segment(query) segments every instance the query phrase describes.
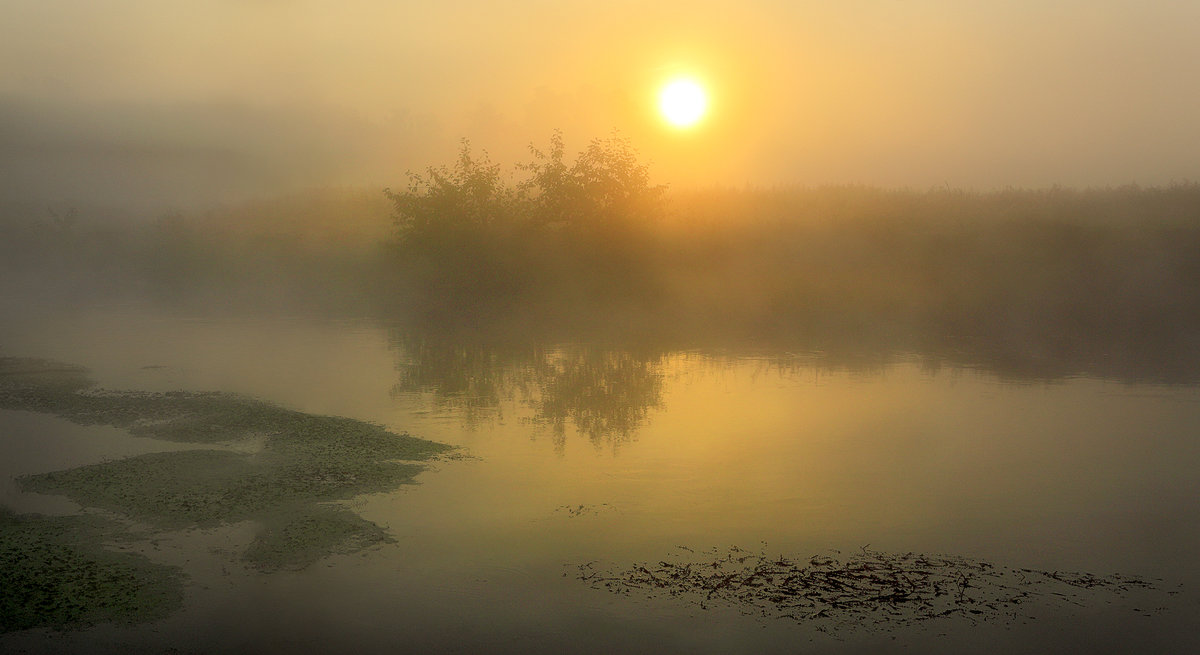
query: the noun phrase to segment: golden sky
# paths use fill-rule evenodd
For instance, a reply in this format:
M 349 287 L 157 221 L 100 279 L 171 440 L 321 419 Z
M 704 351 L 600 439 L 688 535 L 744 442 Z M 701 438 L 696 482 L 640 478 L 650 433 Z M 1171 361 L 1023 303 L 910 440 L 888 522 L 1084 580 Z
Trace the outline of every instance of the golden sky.
M 869 184 L 882 186 L 991 188 L 1009 186 L 1157 184 L 1196 179 L 1200 156 L 1200 3 L 1193 0 L 885 0 L 708 2 L 701 0 L 575 2 L 534 0 L 440 2 L 257 0 L 52 0 L 0 0 L 0 151 L 9 181 L 0 194 L 39 188 L 101 193 L 113 188 L 182 198 L 328 183 L 396 184 L 407 170 L 450 160 L 463 136 L 504 164 L 521 161 L 529 143 L 545 144 L 554 128 L 563 130 L 569 149 L 617 131 L 634 142 L 657 180 L 672 184 Z M 691 130 L 669 130 L 655 110 L 655 94 L 670 76 L 688 73 L 708 87 L 710 108 L 703 122 Z

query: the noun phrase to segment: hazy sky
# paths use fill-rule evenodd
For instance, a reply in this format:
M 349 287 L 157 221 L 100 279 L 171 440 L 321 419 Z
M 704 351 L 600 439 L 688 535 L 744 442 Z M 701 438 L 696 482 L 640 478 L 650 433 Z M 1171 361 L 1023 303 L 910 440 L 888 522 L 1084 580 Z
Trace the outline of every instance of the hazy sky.
M 505 0 L 446 2 L 254 0 L 0 0 L 0 193 L 10 196 L 182 205 L 310 184 L 399 184 L 405 171 L 451 160 L 462 136 L 506 164 L 524 159 L 528 143 L 545 144 L 554 128 L 563 129 L 569 149 L 618 130 L 640 150 L 658 181 L 673 184 L 863 183 L 888 186 L 989 188 L 1007 186 L 1159 184 L 1200 178 L 1200 5 L 1196 0 L 871 0 L 742 2 Z M 689 131 L 670 130 L 655 111 L 655 93 L 669 76 L 690 73 L 709 87 L 712 108 L 702 125 Z

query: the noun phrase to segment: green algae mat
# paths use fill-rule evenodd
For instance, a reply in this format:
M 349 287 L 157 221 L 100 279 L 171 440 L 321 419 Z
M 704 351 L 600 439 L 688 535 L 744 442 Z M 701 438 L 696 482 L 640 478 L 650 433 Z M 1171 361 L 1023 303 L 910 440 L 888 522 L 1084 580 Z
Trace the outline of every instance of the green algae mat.
M 107 550 L 97 545 L 111 526 L 83 517 L 19 516 L 0 507 L 0 633 L 43 626 L 74 627 L 107 621 L 135 622 L 160 618 L 181 606 L 183 576 L 178 568 L 157 564 L 140 555 Z
M 99 508 L 160 530 L 213 527 L 251 519 L 261 528 L 242 558 L 258 570 L 302 569 L 333 553 L 353 552 L 391 539 L 385 530 L 336 503 L 362 494 L 392 491 L 413 481 L 425 462 L 452 449 L 448 446 L 389 431 L 377 425 L 341 417 L 311 415 L 235 394 L 211 392 L 152 392 L 99 390 L 83 368 L 46 360 L 0 357 L 0 408 L 48 413 L 79 424 L 116 426 L 139 436 L 200 445 L 198 449 L 148 454 L 17 479 L 22 490 L 67 496 L 86 508 Z M 105 550 L 72 548 L 70 541 L 47 541 L 45 534 L 70 534 L 83 539 L 78 531 L 45 528 L 59 519 L 21 517 L 5 513 L 3 575 L 20 576 L 27 566 L 51 567 L 51 560 L 75 562 L 49 579 L 68 579 L 71 571 L 111 570 L 119 564 Z M 33 610 L 43 602 L 10 593 L 5 583 L 0 632 L 42 625 L 63 626 L 106 618 L 148 618 L 141 601 L 128 605 L 79 600 L 89 610 L 79 613 Z M 147 577 L 154 569 L 147 562 L 122 562 L 130 582 L 121 588 L 130 600 L 177 579 L 163 572 Z M 47 586 L 48 597 L 65 594 L 70 583 Z M 239 443 L 255 447 L 235 449 Z

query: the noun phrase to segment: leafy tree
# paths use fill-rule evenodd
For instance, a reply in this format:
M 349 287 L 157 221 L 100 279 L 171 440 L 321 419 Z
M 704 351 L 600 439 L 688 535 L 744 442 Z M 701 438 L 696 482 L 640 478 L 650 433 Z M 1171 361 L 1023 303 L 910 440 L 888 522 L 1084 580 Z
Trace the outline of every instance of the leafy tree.
M 568 165 L 561 132 L 555 131 L 546 151 L 531 146 L 533 161 L 516 167 L 524 176 L 511 185 L 486 155 L 475 156 L 466 139 L 453 166 L 429 167 L 424 174 L 410 174 L 406 191 L 384 190 L 393 204 L 400 262 L 409 281 L 420 293 L 441 297 L 449 307 L 462 295 L 512 298 L 553 288 L 576 295 L 627 295 L 639 282 L 638 253 L 645 252 L 650 231 L 646 229 L 659 215 L 664 187 L 650 185 L 648 168 L 640 163 L 628 140 L 617 137 L 594 140 Z
M 515 208 L 515 195 L 501 177 L 499 164 L 493 164 L 485 151 L 479 158 L 473 155 L 469 141 L 464 139 L 458 156 L 453 166 L 429 167 L 424 174 L 410 173 L 408 189 L 399 193 L 385 188 L 385 194 L 394 204 L 394 218 L 400 241 L 419 247 L 435 246 L 445 240 L 459 240 L 488 229 L 511 219 Z
M 529 178 L 521 184 L 520 190 L 531 205 L 531 215 L 536 224 L 593 229 L 656 219 L 665 186 L 650 184 L 648 168 L 637 161 L 637 154 L 627 139 L 615 136 L 592 141 L 569 167 L 564 160 L 565 150 L 561 132 L 557 131 L 552 136 L 548 152 L 531 147 L 535 160 L 521 167 L 529 173 Z

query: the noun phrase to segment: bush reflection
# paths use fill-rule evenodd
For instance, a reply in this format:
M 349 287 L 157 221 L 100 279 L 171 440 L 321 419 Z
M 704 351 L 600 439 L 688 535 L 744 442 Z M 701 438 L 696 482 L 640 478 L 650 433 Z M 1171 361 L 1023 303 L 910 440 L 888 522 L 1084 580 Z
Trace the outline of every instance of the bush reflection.
M 531 410 L 533 423 L 550 428 L 556 447 L 562 448 L 569 432 L 576 431 L 596 445 L 615 445 L 633 438 L 652 410 L 661 404 L 663 376 L 663 353 L 648 350 L 636 351 L 598 345 L 524 346 L 501 342 L 464 341 L 459 337 L 437 337 L 396 329 L 391 333 L 398 360 L 398 377 L 393 393 L 429 393 L 440 406 L 456 411 L 469 425 L 500 416 L 503 400 L 517 400 Z

